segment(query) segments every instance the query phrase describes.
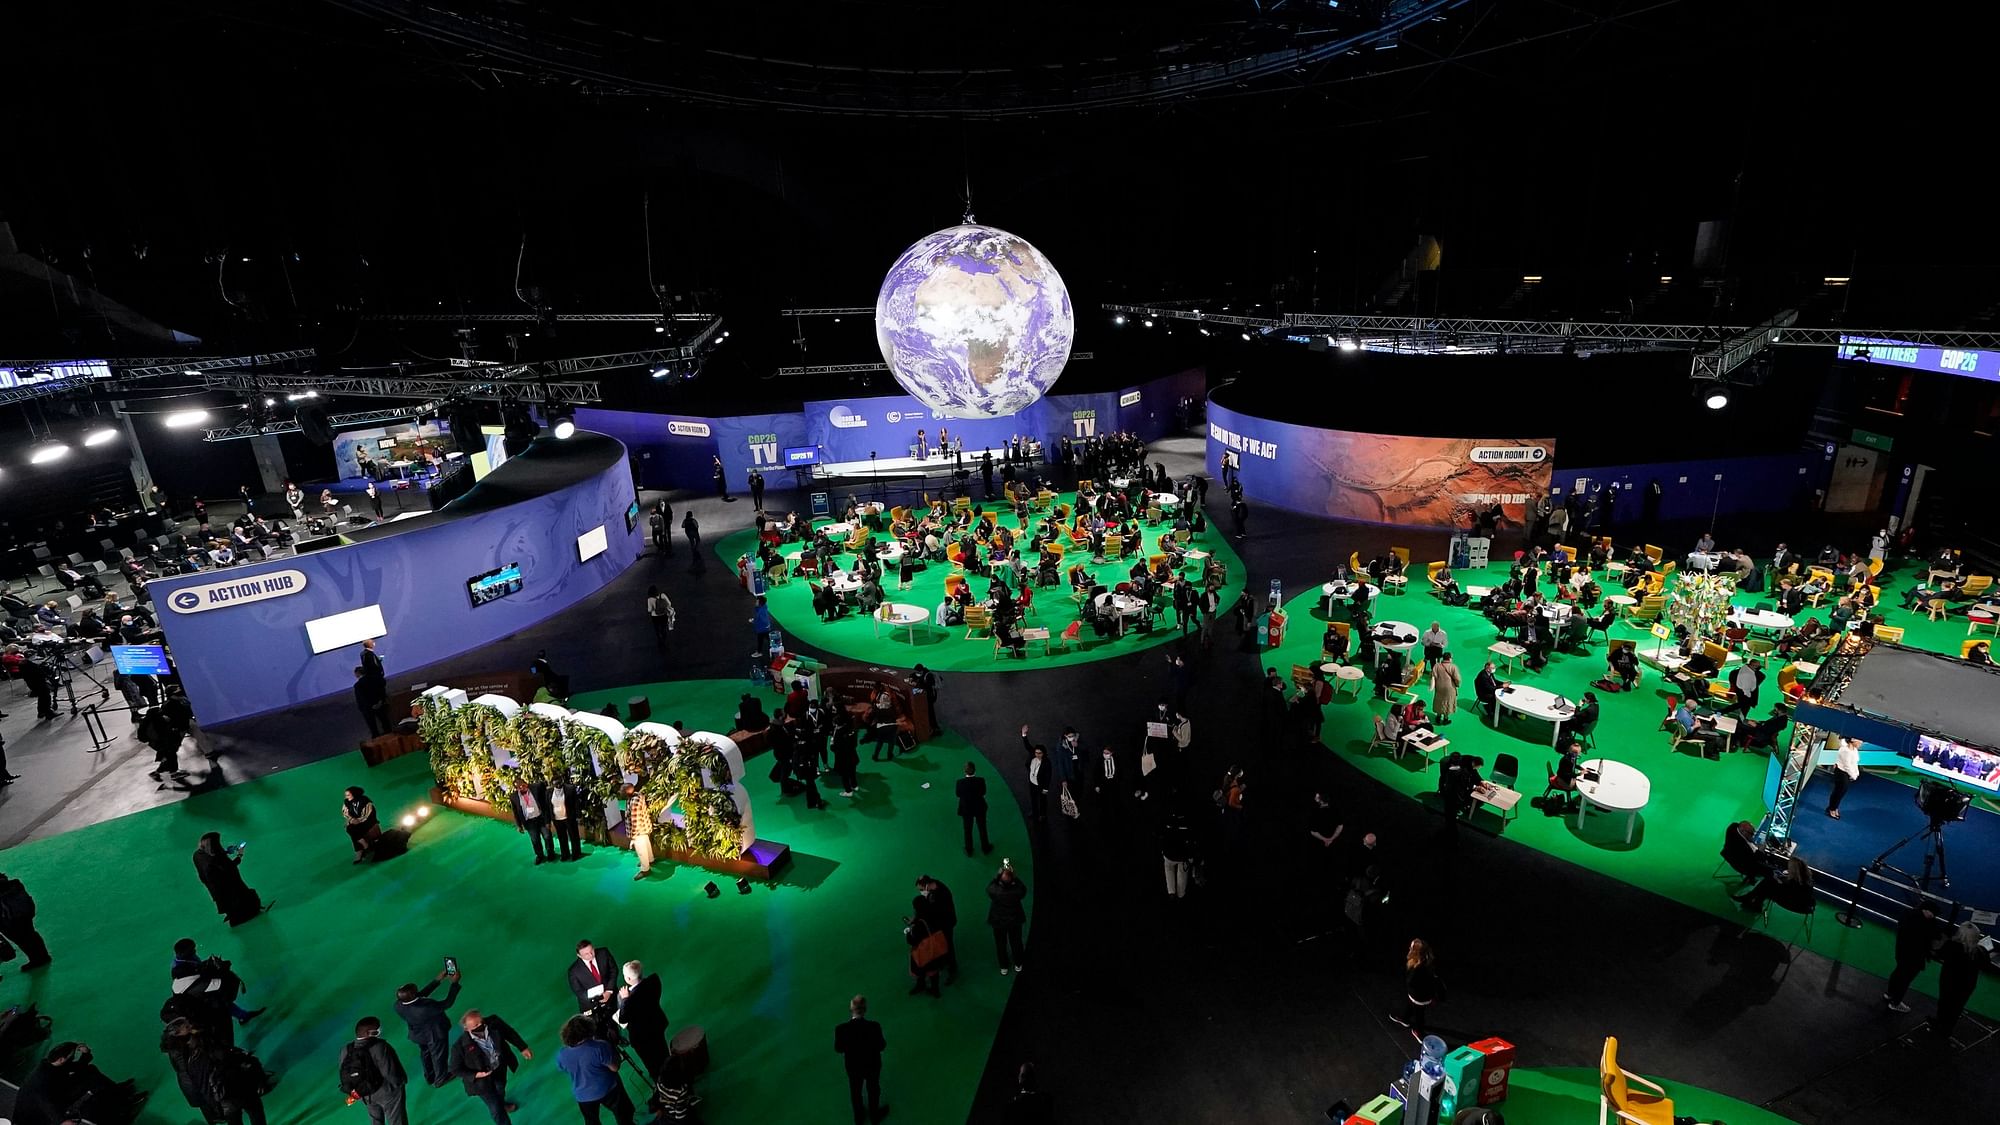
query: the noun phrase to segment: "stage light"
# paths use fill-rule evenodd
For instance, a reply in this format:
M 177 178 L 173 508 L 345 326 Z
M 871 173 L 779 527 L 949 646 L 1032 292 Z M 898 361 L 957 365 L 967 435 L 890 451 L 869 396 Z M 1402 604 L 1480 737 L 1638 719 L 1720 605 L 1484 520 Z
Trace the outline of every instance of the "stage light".
M 200 424 L 208 419 L 208 414 L 206 410 L 197 408 L 167 414 L 163 420 L 163 424 L 170 428 L 185 428 Z
M 1539 284 L 1543 279 L 1542 275 L 1524 275 L 1521 281 L 1525 284 Z
M 739 877 L 736 884 L 739 895 L 748 895 L 752 893 L 752 887 L 747 877 Z
M 199 377 L 202 373 L 199 371 L 191 368 L 184 370 L 184 375 Z
M 1358 351 L 1360 346 L 1357 339 L 1350 337 L 1341 339 L 1339 346 L 1340 350 L 1346 352 Z
M 1209 330 L 1204 327 L 1198 328 L 1198 332 L 1205 337 L 1212 335 Z
M 656 334 L 666 332 L 666 327 L 663 322 L 655 322 L 653 330 Z
M 1324 338 L 1326 343 L 1329 347 L 1336 346 L 1336 337 L 1329 335 Z
M 1126 317 L 1122 314 L 1114 315 L 1113 322 L 1116 325 L 1122 325 L 1126 323 Z
M 727 329 L 720 334 L 724 339 L 728 338 L 731 334 Z
M 711 880 L 704 885 L 704 892 L 708 898 L 714 899 L 719 897 L 720 891 L 716 883 Z
M 405 815 L 402 819 L 401 823 L 404 828 L 413 828 L 416 823 L 416 817 L 413 815 Z
M 1143 322 L 1143 327 L 1150 328 L 1154 326 L 1154 321 L 1151 319 L 1145 319 Z
M 552 428 L 555 437 L 559 439 L 568 439 L 574 435 L 576 427 L 573 419 L 565 417 L 556 421 Z
M 114 440 L 118 437 L 118 431 L 108 426 L 103 426 L 86 433 L 82 439 L 85 446 L 90 447 L 102 445 Z
M 1246 331 L 1240 333 L 1240 339 L 1246 342 L 1251 340 L 1251 335 Z
M 659 379 L 666 377 L 670 372 L 666 366 L 661 366 L 653 369 L 651 373 L 652 378 Z
M 1663 285 L 1670 284 L 1673 280 L 1672 275 L 1664 275 L 1659 277 L 1659 283 Z
M 418 818 L 427 818 L 431 812 L 431 807 L 427 805 L 422 805 L 417 811 Z
M 276 405 L 276 398 L 268 396 L 264 400 L 264 405 L 267 407 L 271 407 Z
M 1730 399 L 1727 386 L 1721 382 L 1711 381 L 1702 381 L 1695 385 L 1695 394 L 1710 410 L 1721 410 L 1729 405 Z
M 34 464 L 43 464 L 55 461 L 67 455 L 70 450 L 70 445 L 52 438 L 46 438 L 31 447 L 30 462 Z
M 833 323 L 841 323 L 841 318 L 837 316 L 833 318 Z

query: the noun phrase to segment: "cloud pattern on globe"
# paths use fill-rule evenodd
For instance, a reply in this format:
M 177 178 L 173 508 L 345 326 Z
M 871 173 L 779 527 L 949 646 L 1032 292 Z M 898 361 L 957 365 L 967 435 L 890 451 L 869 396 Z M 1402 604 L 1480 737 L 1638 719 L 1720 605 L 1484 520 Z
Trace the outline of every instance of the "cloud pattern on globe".
M 883 358 L 901 386 L 943 417 L 996 417 L 1020 412 L 1048 392 L 1068 362 L 1074 334 L 1074 318 L 1068 292 L 1057 271 L 1040 251 L 1016 235 L 987 226 L 960 225 L 930 234 L 905 250 L 888 272 L 879 293 L 874 322 Z

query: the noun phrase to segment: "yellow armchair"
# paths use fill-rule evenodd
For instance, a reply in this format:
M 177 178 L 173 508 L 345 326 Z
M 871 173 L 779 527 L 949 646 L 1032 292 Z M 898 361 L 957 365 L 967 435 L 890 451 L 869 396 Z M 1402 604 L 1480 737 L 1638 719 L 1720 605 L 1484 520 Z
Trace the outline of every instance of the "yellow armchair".
M 1406 547 L 1396 547 L 1392 546 L 1390 549 L 1392 554 L 1407 568 L 1410 561 L 1410 549 Z
M 1975 647 L 1988 645 L 1989 641 L 1972 638 L 1961 642 L 1960 659 L 1968 659 Z
M 1661 564 L 1663 557 L 1663 551 L 1660 547 L 1650 544 L 1643 545 L 1643 552 L 1652 562 L 1656 566 Z
M 1903 640 L 1905 628 L 1877 625 L 1874 630 L 1875 640 L 1900 644 Z
M 1608 1036 L 1604 1043 L 1600 1065 L 1600 1125 L 1608 1125 L 1614 1117 L 1621 1125 L 1672 1125 L 1674 1118 L 1673 1103 L 1663 1087 L 1621 1067 L 1617 1057 L 1617 1039 Z M 1634 1090 L 1633 1083 L 1644 1088 Z

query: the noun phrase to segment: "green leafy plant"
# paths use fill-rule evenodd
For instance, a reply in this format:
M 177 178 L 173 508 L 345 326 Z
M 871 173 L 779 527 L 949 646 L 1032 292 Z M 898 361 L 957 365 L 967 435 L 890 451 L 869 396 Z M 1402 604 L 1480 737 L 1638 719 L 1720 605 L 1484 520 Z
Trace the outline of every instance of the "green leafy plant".
M 466 753 L 458 715 L 443 700 L 434 697 L 420 700 L 418 707 L 418 730 L 429 757 L 433 774 L 441 792 L 451 796 L 470 795 L 470 762 Z
M 561 722 L 527 708 L 521 708 L 508 725 L 519 774 L 532 784 L 545 784 L 562 775 L 567 766 L 564 726 Z
M 623 783 L 623 776 L 618 772 L 617 753 L 608 736 L 601 729 L 581 723 L 566 723 L 565 760 L 572 782 L 595 810 L 618 795 Z M 600 762 L 607 772 L 600 774 L 597 769 Z
M 669 788 L 682 815 L 682 830 L 686 839 L 686 851 L 715 858 L 734 858 L 742 854 L 741 817 L 731 791 L 733 780 L 723 751 L 710 741 L 690 739 L 682 744 L 668 767 Z

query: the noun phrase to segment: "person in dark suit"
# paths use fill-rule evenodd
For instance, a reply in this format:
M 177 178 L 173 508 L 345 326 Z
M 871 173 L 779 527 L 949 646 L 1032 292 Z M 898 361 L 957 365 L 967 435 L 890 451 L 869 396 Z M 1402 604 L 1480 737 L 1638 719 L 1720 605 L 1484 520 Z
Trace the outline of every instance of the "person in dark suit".
M 848 1078 L 853 1118 L 856 1125 L 871 1125 L 886 1115 L 887 1109 L 880 1101 L 880 1078 L 882 1055 L 887 1045 L 880 1024 L 866 1018 L 867 1002 L 865 996 L 857 995 L 850 1001 L 850 1019 L 837 1027 L 834 1034 L 834 1051 L 842 1055 Z M 866 1093 L 865 1108 L 863 1098 L 864 1088 Z
M 1095 797 L 1101 810 L 1108 816 L 1117 814 L 1121 806 L 1120 797 L 1130 785 L 1129 771 L 1110 745 L 1105 745 L 1089 765 L 1087 777 L 1088 788 Z
M 580 824 L 585 806 L 584 799 L 566 774 L 549 789 L 548 810 L 558 859 L 563 862 L 580 860 L 583 856 L 580 843 Z
M 1038 743 L 1029 751 L 1027 767 L 1032 822 L 1040 823 L 1046 821 L 1046 804 L 1054 767 L 1047 757 L 1045 748 Z
M 667 1032 L 670 1022 L 662 1007 L 662 983 L 658 974 L 646 974 L 640 961 L 625 963 L 622 970 L 624 985 L 618 989 L 614 1017 L 622 1028 L 650 1078 L 656 1081 L 663 1075 L 669 1056 Z
M 450 1019 L 447 1011 L 460 992 L 460 975 L 441 972 L 421 990 L 411 982 L 398 987 L 395 1012 L 408 1026 L 408 1040 L 418 1047 L 426 1083 L 434 1087 L 443 1085 L 452 1073 L 448 1056 Z M 448 977 L 451 983 L 443 1001 L 431 998 L 431 993 Z
M 987 788 L 985 780 L 976 776 L 974 763 L 968 762 L 965 767 L 964 776 L 956 782 L 958 811 L 963 827 L 963 845 L 966 856 L 973 855 L 973 830 L 976 822 L 981 846 L 984 852 L 989 853 L 993 850 L 987 831 Z
M 579 1012 L 592 1011 L 613 1003 L 620 978 L 619 964 L 609 949 L 595 947 L 590 940 L 578 941 L 575 958 L 568 971 L 569 985 L 578 1002 Z
M 479 1098 L 486 1106 L 495 1125 L 512 1125 L 510 1113 L 520 1107 L 507 1099 L 506 1085 L 508 1072 L 518 1069 L 517 1048 L 522 1058 L 533 1059 L 532 1052 L 518 1032 L 497 1015 L 487 1017 L 475 1009 L 466 1011 L 460 1021 L 464 1033 L 453 1047 L 451 1073 L 461 1079 L 467 1096 Z
M 1898 923 L 1895 938 L 1895 967 L 1888 980 L 1883 999 L 1890 1009 L 1897 1012 L 1906 1012 L 1911 1009 L 1904 999 L 1908 987 L 1925 968 L 1939 945 L 1943 932 L 1936 915 L 1927 902 L 1921 902 L 1909 910 Z
M 534 863 L 538 865 L 556 857 L 549 824 L 549 793 L 543 786 L 531 786 L 526 780 L 517 780 L 514 790 L 510 795 L 513 816 L 518 831 L 529 835 L 534 849 L 535 858 Z
M 1501 685 L 1491 661 L 1487 661 L 1475 680 L 1475 693 L 1483 711 L 1491 722 L 1495 720 L 1497 707 L 1497 696 Z

